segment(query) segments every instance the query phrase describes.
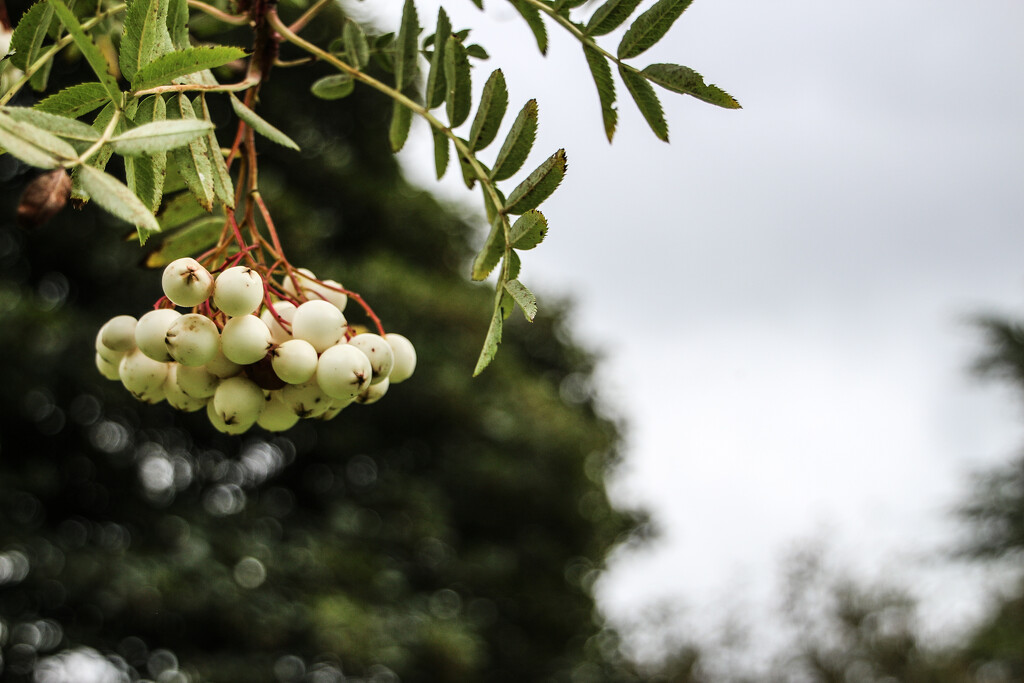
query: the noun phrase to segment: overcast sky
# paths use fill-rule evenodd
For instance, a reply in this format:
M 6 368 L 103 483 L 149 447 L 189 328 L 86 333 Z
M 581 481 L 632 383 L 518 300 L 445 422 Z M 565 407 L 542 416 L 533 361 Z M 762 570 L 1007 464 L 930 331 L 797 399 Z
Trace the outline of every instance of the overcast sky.
M 970 572 L 934 569 L 935 557 L 955 533 L 947 511 L 965 489 L 965 473 L 1007 459 L 1024 440 L 1022 413 L 1007 390 L 974 382 L 965 370 L 982 346 L 966 318 L 984 310 L 1024 316 L 1024 5 L 1014 0 L 869 0 L 855 4 L 804 0 L 696 0 L 661 44 L 633 62 L 674 62 L 691 66 L 738 98 L 745 109 L 728 112 L 682 96 L 663 93 L 672 144 L 656 141 L 620 86 L 620 126 L 613 146 L 604 141 L 596 93 L 577 43 L 552 24 L 549 58 L 539 57 L 528 30 L 508 4 L 490 0 L 486 15 L 462 0 L 447 3 L 456 29 L 471 25 L 508 80 L 512 114 L 531 96 L 540 103 L 540 131 L 531 167 L 559 147 L 567 148 L 570 174 L 544 209 L 552 228 L 545 244 L 524 256 L 523 280 L 543 296 L 570 293 L 578 300 L 577 327 L 584 342 L 602 352 L 601 388 L 608 410 L 629 420 L 626 466 L 612 484 L 618 502 L 650 508 L 664 533 L 648 550 L 618 559 L 599 589 L 602 603 L 611 617 L 626 621 L 638 606 L 679 604 L 691 623 L 717 619 L 724 601 L 749 598 L 762 611 L 780 559 L 797 540 L 827 537 L 835 553 L 867 576 L 907 577 L 922 595 L 934 625 L 954 629 L 975 613 L 982 581 Z M 402 158 L 413 175 L 432 188 L 430 140 L 422 127 Z M 473 207 L 479 201 L 450 182 L 438 190 Z M 423 23 L 432 25 L 437 3 L 419 2 Z M 478 88 L 487 77 L 480 67 L 473 74 Z M 604 41 L 611 51 L 618 32 Z

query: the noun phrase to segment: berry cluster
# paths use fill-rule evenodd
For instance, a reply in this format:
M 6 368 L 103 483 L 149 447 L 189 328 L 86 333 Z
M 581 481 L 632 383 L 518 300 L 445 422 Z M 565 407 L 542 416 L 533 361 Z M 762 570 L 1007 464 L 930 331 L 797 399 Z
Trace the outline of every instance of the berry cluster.
M 96 339 L 96 366 L 107 379 L 118 380 L 140 401 L 153 404 L 165 400 L 176 409 L 190 412 L 205 409 L 214 428 L 229 434 L 241 434 L 256 424 L 269 431 L 289 430 L 300 418 L 331 419 L 350 403 L 372 404 L 381 398 L 391 385 L 409 378 L 416 366 L 416 354 L 411 342 L 400 334 L 361 332 L 349 325 L 343 312 L 350 294 L 335 281 L 320 281 L 307 269 L 288 270 L 279 282 L 264 278 L 255 269 L 240 265 L 225 268 L 215 276 L 193 258 L 181 258 L 167 265 L 161 281 L 165 297 L 138 319 L 128 315 L 116 316 L 103 325 Z M 182 315 L 174 306 L 193 309 Z

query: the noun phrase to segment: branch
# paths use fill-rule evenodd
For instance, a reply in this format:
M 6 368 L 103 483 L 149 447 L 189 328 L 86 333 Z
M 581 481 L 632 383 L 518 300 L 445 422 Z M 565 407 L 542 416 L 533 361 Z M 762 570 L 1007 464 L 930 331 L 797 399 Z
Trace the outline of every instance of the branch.
M 198 0 L 187 0 L 188 6 L 192 8 L 197 9 L 217 19 L 222 22 L 237 26 L 246 25 L 249 21 L 248 17 L 244 15 L 233 15 L 222 11 L 215 7 Z
M 172 92 L 233 92 L 245 90 L 257 85 L 261 80 L 257 77 L 251 76 L 235 84 L 209 84 L 180 84 L 160 86 L 134 92 L 135 97 Z

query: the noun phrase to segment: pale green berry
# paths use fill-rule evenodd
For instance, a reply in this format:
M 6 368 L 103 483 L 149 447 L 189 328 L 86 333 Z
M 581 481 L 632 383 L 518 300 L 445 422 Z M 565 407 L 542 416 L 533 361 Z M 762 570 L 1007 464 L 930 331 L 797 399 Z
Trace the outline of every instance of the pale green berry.
M 349 345 L 359 349 L 369 358 L 373 374 L 370 384 L 376 384 L 388 378 L 394 365 L 394 356 L 392 348 L 384 338 L 372 333 L 362 333 L 349 340 Z
M 321 415 L 329 409 L 332 400 L 321 389 L 315 380 L 301 384 L 295 385 L 288 385 L 279 391 L 280 399 L 296 414 L 302 418 L 316 417 Z
M 172 357 L 168 352 L 165 342 L 167 333 L 173 323 L 182 315 L 174 309 L 158 309 L 147 312 L 140 318 L 135 330 L 135 337 L 138 348 L 151 359 L 164 362 L 170 361 Z
M 356 402 L 363 405 L 368 405 L 376 402 L 386 394 L 390 384 L 389 380 L 386 378 L 378 383 L 372 384 L 359 394 L 355 399 Z
M 185 257 L 177 259 L 169 264 L 165 269 L 162 276 L 162 286 L 165 296 L 176 305 L 188 308 L 194 307 L 206 301 L 214 291 L 214 280 L 209 271 L 194 259 Z
M 109 348 L 104 345 L 102 341 L 102 328 L 97 334 L 94 347 L 97 354 L 101 356 L 107 363 L 111 363 L 115 365 L 119 364 L 126 352 L 118 351 Z
M 391 384 L 396 384 L 404 381 L 412 375 L 415 369 L 417 359 L 415 349 L 410 341 L 402 335 L 395 333 L 387 333 L 384 338 L 391 347 L 394 355 L 394 364 L 388 378 Z
M 141 349 L 136 350 L 124 355 L 119 366 L 119 376 L 125 388 L 138 399 L 150 403 L 156 403 L 164 398 L 164 391 L 163 387 L 168 371 L 168 363 L 154 360 L 143 353 Z
M 209 371 L 209 366 L 192 367 L 179 365 L 176 371 L 176 380 L 179 387 L 182 391 L 191 397 L 199 399 L 204 399 L 212 397 L 220 381 L 218 377 Z
M 243 315 L 236 317 L 230 318 L 224 326 L 221 336 L 221 349 L 225 357 L 232 362 L 242 365 L 252 364 L 262 359 L 272 346 L 271 334 L 266 325 L 256 315 Z
M 324 413 L 317 418 L 326 421 L 335 418 L 343 409 L 352 404 L 356 400 L 353 398 L 348 399 L 331 399 L 330 406 Z
M 298 414 L 282 400 L 278 391 L 272 391 L 266 399 L 264 408 L 257 422 L 258 426 L 272 432 L 280 432 L 292 428 L 300 419 Z
M 170 363 L 168 369 L 167 377 L 164 384 L 164 390 L 168 404 L 178 410 L 186 412 L 195 412 L 206 406 L 207 398 L 195 398 L 189 395 L 182 390 L 177 376 L 179 371 L 184 367 L 176 363 Z
M 120 380 L 119 367 L 119 363 L 108 362 L 98 351 L 95 355 L 95 363 L 98 370 L 106 379 L 113 380 Z
M 211 319 L 203 315 L 195 314 L 186 314 L 177 319 L 168 330 L 165 339 L 167 349 L 172 358 L 183 365 L 194 367 L 205 365 L 216 357 L 220 344 L 220 335 L 216 325 Z
M 291 384 L 301 384 L 310 380 L 316 372 L 318 361 L 317 352 L 311 344 L 301 339 L 291 339 L 270 350 L 273 368 L 278 377 L 285 382 Z
M 216 307 L 230 317 L 250 315 L 259 309 L 264 297 L 264 284 L 261 276 L 253 269 L 243 266 L 235 266 L 225 270 L 216 277 L 213 300 Z
M 370 384 L 372 373 L 370 362 L 366 355 L 357 348 L 346 344 L 339 344 L 329 348 L 322 353 L 318 362 L 316 380 L 325 394 L 333 399 L 347 400 L 356 396 Z
M 284 329 L 268 308 L 264 310 L 259 317 L 267 326 L 270 331 L 273 343 L 278 344 L 282 344 L 286 341 L 292 338 L 291 332 Z M 290 302 L 282 301 L 273 303 L 277 315 L 286 322 L 291 323 L 294 317 L 296 306 Z
M 242 366 L 229 360 L 224 354 L 222 349 L 219 349 L 217 355 L 205 365 L 208 372 L 218 378 L 225 379 L 239 374 L 242 370 Z
M 302 339 L 308 342 L 320 353 L 343 340 L 346 326 L 346 319 L 339 309 L 329 302 L 321 300 L 311 300 L 300 305 L 296 311 L 292 323 L 292 334 L 294 338 Z
M 206 403 L 206 410 L 207 416 L 212 426 L 218 431 L 232 435 L 239 435 L 247 431 L 255 424 L 240 423 L 229 424 L 216 412 L 212 399 Z
M 100 331 L 99 337 L 104 347 L 117 352 L 128 352 L 136 348 L 135 329 L 138 321 L 135 317 L 128 315 L 119 315 L 111 319 L 104 324 Z
M 241 376 L 236 376 L 222 381 L 217 388 L 211 401 L 217 414 L 226 425 L 233 426 L 246 425 L 245 430 L 255 424 L 264 406 L 265 401 L 263 391 L 253 381 Z

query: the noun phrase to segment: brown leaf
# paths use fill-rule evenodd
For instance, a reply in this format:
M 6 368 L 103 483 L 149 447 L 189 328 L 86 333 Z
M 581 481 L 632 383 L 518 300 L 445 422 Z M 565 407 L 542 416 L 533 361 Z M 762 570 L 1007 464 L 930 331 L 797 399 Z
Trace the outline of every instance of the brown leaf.
M 72 185 L 70 177 L 65 169 L 59 168 L 40 175 L 26 187 L 20 199 L 17 211 L 17 217 L 19 225 L 26 229 L 38 228 L 45 224 L 63 208 L 67 202 Z

